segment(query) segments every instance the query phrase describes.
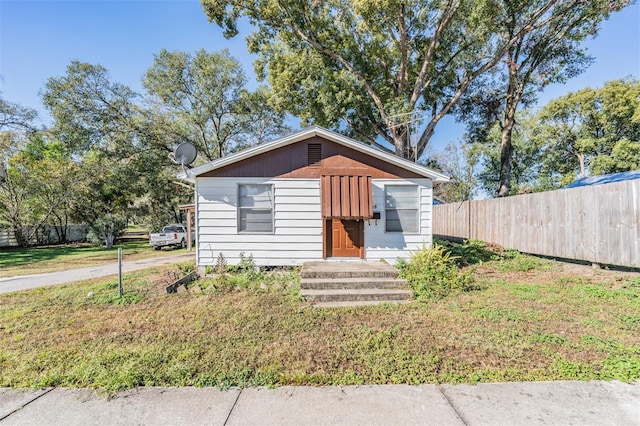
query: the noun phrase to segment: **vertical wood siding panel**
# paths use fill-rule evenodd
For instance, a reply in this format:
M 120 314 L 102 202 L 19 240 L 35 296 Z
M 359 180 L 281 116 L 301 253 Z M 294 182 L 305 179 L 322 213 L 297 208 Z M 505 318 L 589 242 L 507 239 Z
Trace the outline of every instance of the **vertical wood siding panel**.
M 331 195 L 332 203 L 332 217 L 340 217 L 340 203 L 341 199 L 340 194 L 341 185 L 340 184 L 340 180 L 336 178 L 331 178 L 331 185 L 332 197 Z
M 361 176 L 349 176 L 349 184 L 350 192 L 349 190 L 350 198 L 350 203 L 351 215 L 356 218 L 361 217 L 360 206 L 360 182 L 362 181 Z
M 351 194 L 349 186 L 350 182 L 349 176 L 339 176 L 340 181 L 341 191 L 341 201 L 340 216 L 348 218 L 352 217 L 351 210 Z
M 321 199 L 322 217 L 327 218 L 331 217 L 331 208 L 332 204 L 331 193 L 331 185 L 330 176 L 322 176 L 321 181 Z

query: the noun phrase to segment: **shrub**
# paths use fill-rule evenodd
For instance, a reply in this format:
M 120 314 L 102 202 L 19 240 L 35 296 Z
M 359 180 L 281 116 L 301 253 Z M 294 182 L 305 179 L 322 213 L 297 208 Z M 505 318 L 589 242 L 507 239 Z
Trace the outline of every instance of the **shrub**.
M 443 246 L 446 251 L 450 252 L 455 259 L 455 263 L 459 266 L 464 266 L 483 263 L 494 260 L 500 260 L 503 250 L 501 247 L 494 245 L 490 245 L 483 241 L 474 239 L 465 240 L 461 243 L 457 243 L 441 240 L 435 240 L 439 245 Z
M 416 300 L 423 303 L 429 300 L 441 299 L 452 293 L 471 289 L 473 281 L 471 274 L 461 272 L 456 265 L 456 258 L 441 245 L 434 243 L 432 248 L 428 249 L 423 245 L 421 251 L 413 252 L 408 262 L 398 262 L 397 266 L 400 270 L 400 276 L 406 280 L 413 290 Z

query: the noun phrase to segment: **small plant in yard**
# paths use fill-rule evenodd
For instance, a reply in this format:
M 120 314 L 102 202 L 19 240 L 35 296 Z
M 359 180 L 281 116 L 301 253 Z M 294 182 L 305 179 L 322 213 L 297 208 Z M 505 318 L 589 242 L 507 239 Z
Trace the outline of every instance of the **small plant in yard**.
M 491 246 L 482 241 L 473 239 L 465 240 L 461 243 L 455 243 L 448 241 L 436 239 L 436 243 L 444 247 L 455 259 L 455 263 L 459 266 L 464 266 L 487 262 L 494 260 L 499 260 L 501 257 L 502 248 L 497 246 Z
M 408 262 L 398 262 L 401 277 L 407 280 L 413 291 L 417 301 L 422 302 L 444 298 L 452 293 L 469 290 L 474 282 L 470 272 L 461 272 L 456 265 L 456 258 L 441 245 L 434 243 L 431 249 L 427 249 L 424 245 L 420 251 L 412 253 Z
M 180 271 L 183 276 L 187 275 L 192 273 L 196 271 L 195 262 L 191 261 L 187 261 L 181 263 L 177 265 Z
M 546 270 L 550 268 L 551 264 L 549 260 L 530 255 L 525 254 L 513 249 L 509 249 L 504 252 L 501 261 L 494 263 L 497 270 L 504 271 L 511 271 L 526 272 L 534 270 Z

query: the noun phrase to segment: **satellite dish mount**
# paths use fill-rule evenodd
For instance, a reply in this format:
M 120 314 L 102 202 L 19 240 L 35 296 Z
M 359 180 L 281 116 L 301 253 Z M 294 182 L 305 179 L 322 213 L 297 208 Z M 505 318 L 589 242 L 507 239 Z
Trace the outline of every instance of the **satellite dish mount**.
M 194 145 L 188 142 L 183 142 L 177 146 L 174 152 L 169 154 L 169 158 L 175 163 L 181 165 L 186 175 L 187 172 L 186 167 L 193 163 L 197 156 L 197 150 Z

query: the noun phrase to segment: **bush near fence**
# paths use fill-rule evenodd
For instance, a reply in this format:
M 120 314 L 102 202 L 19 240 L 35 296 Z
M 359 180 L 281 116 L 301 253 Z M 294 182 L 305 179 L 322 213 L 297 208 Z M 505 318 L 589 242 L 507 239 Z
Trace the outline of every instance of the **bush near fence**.
M 601 264 L 640 268 L 640 180 L 628 181 L 492 199 L 440 205 L 433 206 L 433 232 L 435 237 L 467 239 L 476 239 L 497 244 L 506 248 L 513 248 L 526 253 L 586 261 Z

